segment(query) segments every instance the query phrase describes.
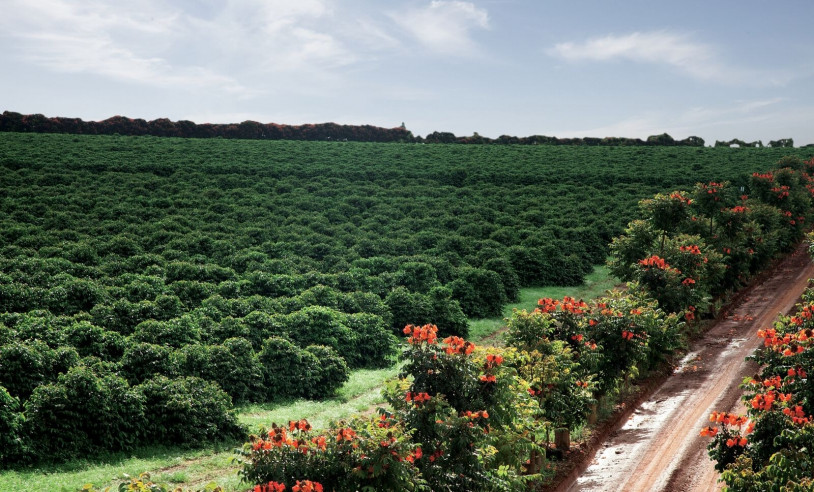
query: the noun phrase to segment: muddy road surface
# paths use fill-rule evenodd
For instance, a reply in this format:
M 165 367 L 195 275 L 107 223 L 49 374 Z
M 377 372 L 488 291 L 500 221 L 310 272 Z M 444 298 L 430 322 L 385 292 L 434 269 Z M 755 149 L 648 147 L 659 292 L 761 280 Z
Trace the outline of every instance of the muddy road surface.
M 698 436 L 701 428 L 709 424 L 708 417 L 712 411 L 745 412 L 739 401 L 741 392 L 738 387 L 744 377 L 756 373 L 755 363 L 744 361 L 762 342 L 756 335 L 757 330 L 770 326 L 778 313 L 785 313 L 792 309 L 814 274 L 814 267 L 808 257 L 806 245 L 801 245 L 794 253 L 781 262 L 733 308 L 727 317 L 715 323 L 703 337 L 692 344 L 690 351 L 673 374 L 597 447 L 593 456 L 586 461 L 579 476 L 561 484 L 557 491 L 601 491 L 650 492 L 661 491 L 678 492 L 689 491 L 706 492 L 719 490 L 718 475 L 707 455 L 706 446 L 710 439 Z

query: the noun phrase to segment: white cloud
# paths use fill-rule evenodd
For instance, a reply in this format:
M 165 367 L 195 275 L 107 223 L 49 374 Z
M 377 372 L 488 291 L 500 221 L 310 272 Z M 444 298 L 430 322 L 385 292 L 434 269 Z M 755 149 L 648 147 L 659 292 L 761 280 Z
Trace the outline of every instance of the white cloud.
M 661 64 L 670 66 L 696 79 L 732 84 L 767 85 L 781 85 L 787 82 L 789 77 L 779 72 L 763 73 L 730 65 L 721 60 L 714 47 L 691 39 L 690 35 L 663 31 L 637 32 L 625 35 L 611 35 L 587 40 L 581 43 L 567 42 L 559 43 L 549 50 L 549 54 L 572 62 L 587 61 L 608 61 L 621 59 L 642 63 Z
M 476 7 L 472 2 L 456 1 L 432 1 L 429 5 L 423 8 L 409 10 L 402 12 L 393 12 L 389 15 L 397 24 L 413 36 L 422 44 L 433 51 L 444 54 L 468 55 L 474 53 L 476 44 L 471 35 L 473 29 L 489 29 L 489 18 L 486 10 Z
M 186 89 L 219 89 L 228 92 L 241 92 L 246 90 L 234 78 L 214 72 L 205 66 L 175 64 L 160 54 L 171 42 L 178 26 L 179 13 L 146 1 L 121 4 L 111 4 L 102 2 L 70 3 L 59 0 L 48 0 L 41 2 L 12 1 L 0 25 L 4 36 L 14 39 L 16 57 L 57 72 L 70 73 L 91 73 L 121 81 L 161 87 L 180 86 Z

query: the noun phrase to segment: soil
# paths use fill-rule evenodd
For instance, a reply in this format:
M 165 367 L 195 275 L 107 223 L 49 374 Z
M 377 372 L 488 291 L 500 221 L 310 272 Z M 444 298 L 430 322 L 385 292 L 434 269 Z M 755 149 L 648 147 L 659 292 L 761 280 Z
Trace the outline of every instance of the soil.
M 762 343 L 756 334 L 759 329 L 769 327 L 778 314 L 791 311 L 814 275 L 814 267 L 809 258 L 806 244 L 801 244 L 798 249 L 769 271 L 732 305 L 723 316 L 713 323 L 703 336 L 692 343 L 689 352 L 671 374 L 655 379 L 650 388 L 642 388 L 639 399 L 620 409 L 617 418 L 598 428 L 590 440 L 579 449 L 573 449 L 569 458 L 576 458 L 571 473 L 552 490 L 559 492 L 588 491 L 673 492 L 721 490 L 717 475 L 706 449 L 709 438 L 699 436 L 700 429 L 709 424 L 708 418 L 711 411 L 745 412 L 740 402 L 741 391 L 739 385 L 744 377 L 754 375 L 758 369 L 754 363 L 744 360 Z

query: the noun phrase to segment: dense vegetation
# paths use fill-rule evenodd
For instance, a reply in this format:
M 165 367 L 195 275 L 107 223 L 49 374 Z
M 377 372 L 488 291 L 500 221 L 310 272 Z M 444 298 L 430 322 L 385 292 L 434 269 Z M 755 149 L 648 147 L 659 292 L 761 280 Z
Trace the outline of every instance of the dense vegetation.
M 572 429 L 585 422 L 595 401 L 604 399 L 633 379 L 656 367 L 676 351 L 697 320 L 695 307 L 712 295 L 734 287 L 802 238 L 802 223 L 810 218 L 814 162 L 784 157 L 773 172 L 755 173 L 740 197 L 729 196 L 730 184 L 714 182 L 696 185 L 693 191 L 675 191 L 640 202 L 640 217 L 614 245 L 614 267 L 640 281 L 628 284 L 628 289 L 593 301 L 541 299 L 535 312 L 516 311 L 509 321 L 506 349 L 479 349 L 460 337 L 439 338 L 435 325 L 407 326 L 406 364 L 400 379 L 391 383 L 386 393 L 392 411 L 381 410 L 378 418 L 360 418 L 315 432 L 305 420 L 265 430 L 244 446 L 242 476 L 258 490 L 297 490 L 305 483 L 334 490 L 523 490 L 528 483 L 546 478 L 549 431 L 553 428 Z M 803 485 L 810 486 L 810 428 L 797 433 L 786 430 L 809 425 L 807 370 L 812 370 L 805 355 L 812 333 L 806 327 L 814 311 L 812 303 L 788 321 L 791 330 L 767 330 L 763 335 L 772 349 L 760 362 L 785 362 L 768 373 L 769 379 L 750 383 L 758 394 L 749 395 L 753 409 L 770 410 L 774 400 L 782 401 L 775 416 L 756 419 L 754 448 L 774 464 L 750 477 L 752 461 L 744 461 L 729 477 L 763 485 L 736 490 L 781 490 L 769 487 L 804 476 Z M 731 462 L 746 445 L 746 439 L 725 430 L 714 445 Z M 796 399 L 790 394 L 776 394 L 782 381 L 794 387 Z M 747 420 L 727 415 L 717 421 L 734 426 Z
M 701 430 L 701 435 L 711 437 L 708 447 L 710 457 L 716 462 L 716 469 L 722 472 L 721 478 L 730 491 L 776 490 L 783 492 L 814 490 L 814 467 L 811 460 L 811 450 L 814 445 L 814 384 L 809 376 L 814 370 L 812 343 L 814 332 L 814 289 L 808 288 L 793 315 L 781 315 L 772 326 L 758 331 L 757 336 L 763 339 L 763 345 L 750 358 L 760 365 L 759 372 L 753 377 L 746 378 L 741 386 L 744 391 L 742 400 L 747 410 L 746 415 L 714 411 L 710 416 L 710 424 Z M 810 254 L 814 256 L 814 235 L 809 234 Z
M 592 264 L 604 261 L 608 242 L 631 216 L 638 200 L 655 192 L 714 178 L 746 183 L 744 176 L 782 155 L 781 150 L 760 149 L 442 146 L 247 141 L 2 133 L 0 137 L 0 212 L 0 392 L 7 415 L 3 461 L 72 456 L 102 448 L 127 449 L 155 439 L 187 442 L 236 432 L 231 402 L 329 396 L 347 377 L 349 369 L 389 365 L 396 350 L 395 333 L 408 323 L 436 323 L 443 335 L 466 335 L 466 316 L 494 316 L 522 285 L 579 283 Z

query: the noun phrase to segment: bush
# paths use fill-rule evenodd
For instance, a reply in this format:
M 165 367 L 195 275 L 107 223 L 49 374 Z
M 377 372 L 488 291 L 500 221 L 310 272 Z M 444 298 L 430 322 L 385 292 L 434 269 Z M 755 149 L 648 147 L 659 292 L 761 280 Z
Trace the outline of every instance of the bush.
M 448 285 L 452 293 L 452 298 L 459 302 L 462 310 L 468 317 L 481 318 L 500 317 L 507 300 L 504 287 L 499 275 L 493 271 L 473 268 L 463 268 L 458 273 L 458 278 Z
M 332 348 L 318 345 L 313 345 L 306 347 L 305 352 L 310 353 L 318 361 L 319 367 L 312 376 L 307 391 L 303 396 L 310 399 L 321 399 L 328 398 L 334 395 L 339 388 L 349 379 L 349 371 L 348 366 L 343 358 L 338 355 Z
M 8 391 L 2 386 L 0 386 L 0 463 L 7 464 L 19 458 L 23 450 L 23 440 L 21 432 L 23 421 L 23 416 L 20 412 L 20 404 L 18 399 L 10 395 Z
M 125 345 L 125 338 L 119 333 L 112 331 L 107 331 L 88 322 L 83 321 L 72 325 L 63 330 L 64 341 L 76 349 L 80 357 L 84 357 L 92 355 L 107 361 L 118 361 L 121 357 L 124 351 Z
M 358 341 L 356 350 L 346 357 L 347 365 L 353 368 L 377 368 L 386 367 L 391 364 L 396 353 L 397 339 L 381 317 L 373 314 L 363 313 L 347 315 L 347 326 L 355 335 Z
M 224 341 L 223 345 L 202 345 L 194 344 L 188 345 L 174 352 L 172 356 L 173 361 L 172 366 L 181 376 L 193 376 L 217 383 L 225 391 L 230 395 L 235 402 L 246 401 L 257 395 L 257 390 L 262 386 L 263 378 L 263 369 L 248 340 L 241 338 L 231 338 Z
M 201 337 L 200 329 L 194 319 L 188 315 L 167 321 L 148 320 L 141 323 L 136 327 L 134 332 L 131 336 L 132 340 L 139 342 L 170 346 L 177 348 L 190 344 L 197 343 L 200 341 Z
M 43 342 L 35 340 L 8 344 L 0 347 L 0 386 L 4 386 L 10 394 L 23 400 L 27 399 L 39 385 L 55 381 L 58 375 L 65 372 L 79 361 L 79 356 L 73 348 L 67 347 L 62 347 L 56 350 L 50 348 Z
M 315 374 L 319 373 L 319 361 L 310 353 L 305 353 L 287 339 L 276 337 L 271 337 L 264 342 L 261 350 L 258 354 L 258 359 L 263 367 L 264 375 L 264 386 L 265 400 L 277 400 L 302 396 L 308 393 L 310 384 Z
M 159 375 L 133 388 L 143 399 L 144 408 L 145 428 L 151 440 L 158 442 L 171 442 L 177 444 L 201 444 L 208 441 L 233 439 L 245 435 L 245 430 L 239 425 L 232 406 L 231 398 L 217 384 L 193 377 L 172 379 Z
M 74 457 L 101 450 L 130 450 L 138 443 L 144 428 L 144 415 L 143 398 L 129 387 L 124 379 L 110 374 L 99 376 L 86 366 L 77 366 L 59 377 L 58 382 L 38 386 L 25 404 L 25 420 L 23 428 L 32 445 L 36 459 L 45 459 Z
M 122 376 L 126 378 L 130 384 L 138 384 L 158 374 L 167 375 L 171 375 L 175 370 L 172 365 L 170 357 L 172 350 L 171 348 L 148 343 L 134 343 L 127 346 L 120 362 Z

